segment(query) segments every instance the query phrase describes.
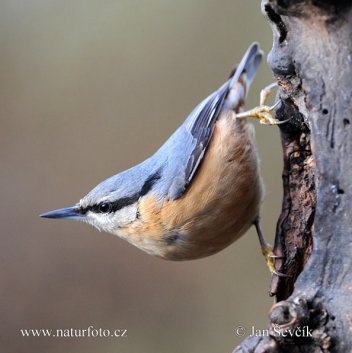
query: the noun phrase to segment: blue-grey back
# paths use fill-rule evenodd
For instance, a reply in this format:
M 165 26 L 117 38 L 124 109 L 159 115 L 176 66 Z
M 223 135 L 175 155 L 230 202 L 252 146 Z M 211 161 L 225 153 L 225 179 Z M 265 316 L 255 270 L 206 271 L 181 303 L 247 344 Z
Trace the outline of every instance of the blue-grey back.
M 136 166 L 109 178 L 98 185 L 82 200 L 85 205 L 106 201 L 113 201 L 123 198 L 130 197 L 134 200 L 146 194 L 152 189 L 155 196 L 161 199 L 175 199 L 181 196 L 190 184 L 202 161 L 211 138 L 214 126 L 219 116 L 230 89 L 243 73 L 247 74 L 246 79 L 249 86 L 260 63 L 262 54 L 257 44 L 253 44 L 247 51 L 237 69 L 221 87 L 205 99 L 193 110 L 185 121 L 157 151 L 154 155 Z

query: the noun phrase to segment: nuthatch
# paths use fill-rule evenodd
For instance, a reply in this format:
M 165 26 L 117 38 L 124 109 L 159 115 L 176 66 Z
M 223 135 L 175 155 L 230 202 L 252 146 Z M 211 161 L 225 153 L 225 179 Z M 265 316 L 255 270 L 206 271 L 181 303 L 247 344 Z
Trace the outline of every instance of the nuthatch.
M 274 124 L 279 123 L 269 115 L 273 107 L 266 107 L 264 103 L 268 90 L 262 92 L 261 107 L 246 113 L 241 113 L 248 90 L 262 59 L 262 52 L 255 42 L 250 47 L 228 80 L 217 90 L 200 103 L 191 113 L 185 121 L 154 155 L 143 162 L 100 183 L 74 206 L 45 213 L 41 217 L 61 219 L 69 218 L 87 222 L 101 231 L 109 232 L 122 238 L 148 253 L 170 260 L 186 260 L 199 258 L 214 254 L 228 246 L 241 236 L 255 223 L 263 251 L 271 270 L 274 274 L 272 249 L 264 240 L 259 227 L 259 215 L 263 194 L 263 185 L 259 169 L 259 162 L 254 140 L 254 128 L 243 119 L 249 116 L 256 116 L 263 124 Z

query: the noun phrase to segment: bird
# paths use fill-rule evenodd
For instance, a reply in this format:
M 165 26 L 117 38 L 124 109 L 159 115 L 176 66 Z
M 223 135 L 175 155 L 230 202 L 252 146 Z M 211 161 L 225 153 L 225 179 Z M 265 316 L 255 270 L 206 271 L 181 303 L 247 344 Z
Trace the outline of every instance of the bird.
M 271 273 L 276 273 L 274 266 L 275 256 L 270 245 L 264 239 L 259 220 L 264 191 L 257 149 L 255 143 L 254 127 L 243 118 L 252 117 L 259 118 L 262 124 L 280 124 L 271 114 L 276 105 L 268 107 L 264 103 L 273 86 L 262 90 L 260 106 L 248 112 L 243 112 L 243 106 L 251 84 L 264 56 L 258 43 L 252 43 L 235 69 L 225 83 L 196 106 L 183 123 L 155 153 L 144 161 L 101 182 L 73 206 L 59 209 L 41 214 L 40 217 L 58 219 L 72 219 L 85 222 L 102 231 L 110 233 L 126 240 L 145 252 L 167 260 L 192 260 L 212 255 L 227 247 L 240 237 L 252 226 L 256 227 L 261 247 Z

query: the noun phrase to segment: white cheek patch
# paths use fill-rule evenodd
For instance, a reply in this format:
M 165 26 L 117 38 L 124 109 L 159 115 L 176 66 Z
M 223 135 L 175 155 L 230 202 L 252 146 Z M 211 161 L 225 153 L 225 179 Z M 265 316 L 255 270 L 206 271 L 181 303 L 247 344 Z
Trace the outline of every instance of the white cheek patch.
M 112 222 L 119 227 L 127 226 L 130 223 L 134 221 L 137 217 L 138 208 L 136 203 L 133 204 L 125 207 L 113 213 Z

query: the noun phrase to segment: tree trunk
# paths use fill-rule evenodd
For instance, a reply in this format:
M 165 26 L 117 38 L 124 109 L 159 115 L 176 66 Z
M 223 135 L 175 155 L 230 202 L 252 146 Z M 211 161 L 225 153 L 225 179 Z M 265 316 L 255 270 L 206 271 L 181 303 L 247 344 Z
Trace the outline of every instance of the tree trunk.
M 265 337 L 249 337 L 233 352 L 343 352 L 352 352 L 352 142 L 352 1 L 315 0 L 262 0 L 262 8 L 272 26 L 274 36 L 272 49 L 269 55 L 269 63 L 280 86 L 279 94 L 282 104 L 277 110 L 277 118 L 281 120 L 293 117 L 288 123 L 280 125 L 284 160 L 283 182 L 284 192 L 282 212 L 278 221 L 274 252 L 286 258 L 276 261 L 277 270 L 287 274 L 291 277 L 272 277 L 271 292 L 278 300 L 269 313 L 269 335 Z

